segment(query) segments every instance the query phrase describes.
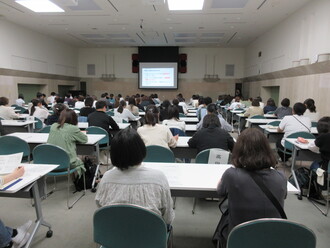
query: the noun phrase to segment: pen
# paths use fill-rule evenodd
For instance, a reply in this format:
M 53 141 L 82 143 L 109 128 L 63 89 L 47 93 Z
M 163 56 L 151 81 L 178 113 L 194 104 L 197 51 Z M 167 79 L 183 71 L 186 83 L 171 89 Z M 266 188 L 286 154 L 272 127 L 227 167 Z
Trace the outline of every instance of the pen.
M 2 189 L 0 189 L 0 191 L 4 191 L 8 189 L 24 179 L 20 178 L 14 181 L 4 188 Z

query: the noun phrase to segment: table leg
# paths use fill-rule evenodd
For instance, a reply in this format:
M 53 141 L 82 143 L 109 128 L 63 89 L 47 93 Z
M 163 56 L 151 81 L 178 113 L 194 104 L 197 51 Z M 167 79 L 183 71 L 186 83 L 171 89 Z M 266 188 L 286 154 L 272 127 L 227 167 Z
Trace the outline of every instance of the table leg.
M 295 185 L 296 187 L 300 193 L 300 198 L 301 196 L 301 190 L 299 185 L 297 179 L 294 169 L 296 161 L 297 150 L 296 146 L 293 146 L 292 157 L 292 159 L 291 172 L 294 179 Z

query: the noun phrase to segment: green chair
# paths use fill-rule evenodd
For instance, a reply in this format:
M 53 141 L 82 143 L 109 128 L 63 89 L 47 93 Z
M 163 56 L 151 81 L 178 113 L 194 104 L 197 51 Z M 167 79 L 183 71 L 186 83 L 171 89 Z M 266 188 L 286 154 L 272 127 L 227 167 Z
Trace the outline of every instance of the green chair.
M 252 119 L 265 119 L 267 118 L 262 115 L 255 115 L 249 118 Z
M 30 147 L 27 142 L 17 137 L 13 136 L 1 136 L 0 139 L 0 155 L 6 155 L 18 153 L 23 152 L 23 156 L 22 161 L 23 163 L 25 161 L 30 162 L 30 156 L 31 152 L 30 151 Z
M 37 132 L 39 133 L 49 133 L 50 131 L 51 126 L 46 126 L 44 127 Z
M 35 119 L 35 121 L 37 121 L 34 125 L 34 131 L 36 132 L 42 129 L 43 127 L 43 122 L 41 121 L 42 120 L 36 117 L 34 117 Z
M 275 126 L 279 126 L 280 122 L 281 121 L 272 121 L 266 124 L 268 125 Z
M 270 111 L 265 114 L 274 114 L 276 112 L 274 111 Z
M 147 148 L 147 152 L 144 162 L 154 162 L 173 163 L 175 162 L 175 158 L 173 152 L 168 148 L 167 148 L 160 146 L 154 145 L 153 145 L 145 147 Z
M 12 105 L 11 106 L 11 107 L 15 107 L 15 110 L 19 110 L 18 114 L 19 113 L 22 114 L 28 111 L 27 110 L 27 109 L 23 107 L 19 106 L 15 104 L 14 104 Z
M 114 112 L 112 111 L 107 111 L 106 114 L 110 116 L 114 116 Z
M 227 248 L 280 248 L 291 248 L 295 247 L 304 248 L 316 248 L 316 236 L 312 230 L 301 224 L 284 219 L 268 218 L 270 219 L 259 219 L 246 222 L 239 225 L 233 228 L 228 237 Z
M 47 195 L 51 194 L 56 188 L 56 182 L 55 177 L 60 176 L 67 176 L 67 204 L 68 210 L 72 208 L 76 202 L 84 196 L 86 192 L 85 176 L 83 172 L 84 182 L 84 190 L 82 194 L 71 204 L 69 203 L 70 195 L 70 175 L 74 173 L 78 169 L 74 168 L 70 168 L 70 159 L 68 153 L 62 148 L 58 146 L 50 144 L 42 144 L 35 147 L 32 152 L 33 156 L 33 164 L 56 164 L 60 166 L 46 175 L 54 177 L 55 185 L 54 189 L 49 193 Z
M 0 120 L 4 120 L 4 118 L 2 117 L 0 117 Z
M 107 131 L 100 127 L 93 126 L 86 128 L 86 133 L 89 134 L 101 134 L 105 135 L 105 137 L 101 139 L 98 143 L 99 143 L 99 149 L 102 150 L 106 150 L 107 152 L 107 164 L 109 161 L 109 151 L 110 147 L 109 140 L 109 135 Z
M 142 207 L 134 205 L 124 205 L 120 204 L 120 205 L 105 206 L 95 211 L 93 218 L 93 226 L 94 242 L 100 244 L 102 248 L 108 248 L 112 247 L 119 248 L 126 248 L 130 247 L 139 248 L 167 248 L 167 246 L 171 233 L 167 231 L 167 225 L 161 217 L 155 213 Z
M 312 127 L 317 127 L 317 122 L 312 122 Z
M 182 113 L 179 113 L 179 117 L 186 117 L 186 115 Z

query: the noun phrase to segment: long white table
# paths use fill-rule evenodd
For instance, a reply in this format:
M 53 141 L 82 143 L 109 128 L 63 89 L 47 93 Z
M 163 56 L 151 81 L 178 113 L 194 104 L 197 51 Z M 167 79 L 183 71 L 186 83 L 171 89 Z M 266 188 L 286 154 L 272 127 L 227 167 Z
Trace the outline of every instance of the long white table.
M 1 120 L 1 123 L 2 125 L 5 129 L 7 133 L 22 131 L 22 132 L 26 131 L 31 132 L 33 131 L 33 124 L 37 122 L 38 121 L 32 120 Z
M 35 164 L 20 164 L 25 167 L 25 173 L 21 181 L 17 183 L 8 189 L 4 191 L 0 191 L 0 197 L 30 198 L 32 197 L 34 200 L 34 205 L 36 212 L 36 216 L 37 216 L 33 230 L 30 237 L 28 241 L 24 247 L 28 248 L 30 247 L 34 237 L 41 225 L 48 227 L 47 237 L 51 237 L 52 235 L 51 225 L 45 221 L 43 215 L 41 205 L 41 197 L 39 191 L 39 182 L 42 186 L 42 180 L 41 178 L 51 171 L 55 169 L 59 165 Z M 10 213 L 10 211 L 7 212 Z
M 89 124 L 88 126 L 88 122 L 78 122 L 78 126 L 80 129 L 84 129 L 88 128 Z M 124 129 L 130 126 L 132 124 L 130 123 L 117 123 L 117 125 L 118 125 L 120 129 Z
M 177 145 L 175 148 L 171 148 L 171 149 L 173 152 L 175 157 L 178 158 L 195 158 L 197 154 L 197 149 L 195 148 L 190 148 L 188 144 L 188 142 L 191 137 L 189 136 L 179 136 L 178 140 Z
M 180 120 L 185 121 L 187 123 L 198 123 L 199 121 L 197 117 L 180 117 Z
M 211 197 L 218 197 L 216 190 L 218 184 L 223 174 L 226 170 L 232 166 L 228 164 L 198 164 L 190 163 L 186 164 L 182 163 L 154 163 L 150 162 L 148 163 L 144 162 L 143 165 L 147 167 L 156 169 L 161 171 L 164 173 L 168 180 L 171 191 L 172 196 L 183 197 L 198 197 L 202 198 Z M 293 185 L 288 182 L 287 189 L 289 193 L 297 193 L 299 192 Z

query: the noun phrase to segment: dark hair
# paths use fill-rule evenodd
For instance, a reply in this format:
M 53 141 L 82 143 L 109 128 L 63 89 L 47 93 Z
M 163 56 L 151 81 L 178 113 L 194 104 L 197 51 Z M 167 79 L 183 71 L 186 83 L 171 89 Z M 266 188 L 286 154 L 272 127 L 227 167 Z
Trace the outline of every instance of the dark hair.
M 316 108 L 314 100 L 310 98 L 309 98 L 305 100 L 304 103 L 306 106 L 308 110 L 309 108 L 310 112 L 316 112 Z
M 155 126 L 156 123 L 158 123 L 158 118 L 159 112 L 158 108 L 154 105 L 148 105 L 146 108 L 145 113 L 146 111 L 145 118 L 145 123 L 150 125 Z
M 59 126 L 57 127 L 58 129 L 63 127 L 65 123 L 67 123 L 73 125 L 77 125 L 78 121 L 78 119 L 77 115 L 74 110 L 70 109 L 64 109 L 60 114 L 58 121 Z
M 57 94 L 55 92 L 50 92 L 52 93 L 49 95 L 54 96 Z
M 33 115 L 35 111 L 37 106 L 38 106 L 39 103 L 41 103 L 43 102 L 39 99 L 32 99 L 31 102 L 32 102 L 32 106 L 30 112 L 30 116 L 32 116 Z
M 173 99 L 172 102 L 173 105 L 178 106 L 179 102 L 179 100 L 177 99 Z
M 84 96 L 80 95 L 78 97 L 78 101 L 84 101 Z
M 205 103 L 204 98 L 201 96 L 198 98 L 198 105 L 206 104 Z
M 208 105 L 207 106 L 207 112 L 211 113 L 215 113 L 216 115 L 217 111 L 217 108 L 215 104 L 210 104 Z
M 270 106 L 276 106 L 275 102 L 273 98 L 269 98 L 267 101 L 267 105 Z
M 330 117 L 326 116 L 327 117 L 323 117 L 318 121 L 317 126 L 317 130 L 320 136 L 321 133 L 322 134 L 329 133 L 330 131 Z
M 120 170 L 125 170 L 130 167 L 138 165 L 142 162 L 146 155 L 146 147 L 142 139 L 135 129 L 131 128 L 127 128 L 118 132 L 114 137 L 111 142 L 110 156 L 111 158 L 112 164 Z
M 221 124 L 217 115 L 213 113 L 209 114 L 208 114 L 204 116 L 203 121 L 203 128 L 214 127 L 221 127 Z
M 253 98 L 251 105 L 254 106 L 260 106 L 260 102 L 256 97 L 254 100 Z
M 96 105 L 96 109 L 102 109 L 107 106 L 106 102 L 103 100 L 99 100 L 98 102 L 97 100 L 95 107 Z
M 86 97 L 85 102 L 84 101 L 85 106 L 87 106 L 92 107 L 93 105 L 94 99 L 91 97 Z
M 162 104 L 162 108 L 165 109 L 166 109 L 171 105 L 169 100 L 164 100 Z
M 119 113 L 123 113 L 123 110 L 126 105 L 127 105 L 126 102 L 127 101 L 121 100 L 119 104 L 119 106 L 117 110 Z
M 53 108 L 54 114 L 54 115 L 59 116 L 61 112 L 65 109 L 67 109 L 67 106 L 65 104 L 61 103 L 56 103 L 58 104 L 55 104 Z
M 24 96 L 21 92 L 18 96 L 18 98 L 23 99 L 24 99 Z
M 131 105 L 132 105 L 136 106 L 136 102 L 134 97 L 130 97 L 128 100 L 128 104 Z
M 0 106 L 3 105 L 8 105 L 9 101 L 8 98 L 4 97 L 0 97 Z
M 303 115 L 304 114 L 306 110 L 306 106 L 302 103 L 300 102 L 296 102 L 298 103 L 295 103 L 293 107 L 294 113 L 298 115 L 299 116 Z
M 58 103 L 64 103 L 64 101 L 63 97 L 57 96 L 55 98 L 55 102 Z
M 255 97 L 261 102 L 262 102 L 262 98 L 259 96 Z
M 268 140 L 262 132 L 256 128 L 248 128 L 243 131 L 238 137 L 237 141 L 234 147 L 232 155 L 232 162 L 235 167 L 253 171 L 254 170 L 260 170 L 266 168 L 274 167 L 276 164 L 276 160 L 273 152 L 270 147 Z
M 290 105 L 290 100 L 288 98 L 284 98 L 281 102 L 281 105 L 284 107 L 289 107 Z
M 204 100 L 205 105 L 211 104 L 212 102 L 212 98 L 210 97 L 205 97 Z
M 41 98 L 43 95 L 41 92 L 37 92 L 36 95 L 37 98 Z
M 179 120 L 179 109 L 178 107 L 173 105 L 174 106 L 169 106 L 168 109 L 168 116 L 169 114 L 168 119 L 176 118 L 174 119 Z

